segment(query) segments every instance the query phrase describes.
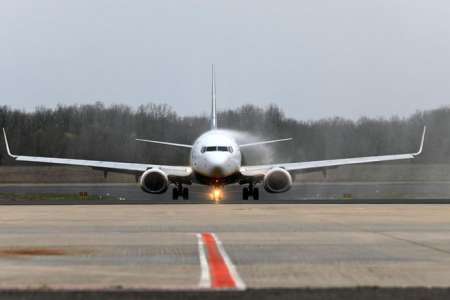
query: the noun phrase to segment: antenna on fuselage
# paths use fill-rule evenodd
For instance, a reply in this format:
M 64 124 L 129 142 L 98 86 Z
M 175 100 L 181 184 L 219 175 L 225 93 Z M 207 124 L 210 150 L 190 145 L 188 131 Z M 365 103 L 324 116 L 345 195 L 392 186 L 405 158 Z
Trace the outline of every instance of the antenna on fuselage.
M 214 63 L 212 66 L 212 91 L 211 89 L 212 94 L 212 98 L 211 119 L 211 129 L 216 129 L 217 127 L 216 105 L 216 93 L 215 78 L 215 74 Z

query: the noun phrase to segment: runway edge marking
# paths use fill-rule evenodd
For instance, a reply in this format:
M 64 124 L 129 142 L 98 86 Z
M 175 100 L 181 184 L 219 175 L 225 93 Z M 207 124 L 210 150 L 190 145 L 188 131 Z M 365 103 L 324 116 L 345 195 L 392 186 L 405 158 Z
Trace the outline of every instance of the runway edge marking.
M 247 287 L 239 275 L 235 266 L 226 252 L 220 239 L 213 233 L 207 233 L 197 234 L 199 250 L 199 254 L 201 269 L 201 273 L 199 285 L 200 288 L 227 289 L 245 290 Z

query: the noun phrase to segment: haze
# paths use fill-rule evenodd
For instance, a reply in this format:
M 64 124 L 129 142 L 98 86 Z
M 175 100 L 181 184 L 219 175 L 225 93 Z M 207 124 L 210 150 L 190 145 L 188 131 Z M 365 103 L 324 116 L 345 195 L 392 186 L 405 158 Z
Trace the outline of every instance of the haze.
M 210 106 L 210 64 L 216 64 L 218 109 L 234 108 L 248 103 L 265 105 L 276 102 L 289 117 L 300 119 L 315 119 L 334 116 L 351 118 L 399 115 L 406 116 L 418 110 L 433 108 L 448 104 L 450 66 L 450 3 L 446 1 L 395 1 L 391 0 L 351 1 L 96 1 L 89 0 L 65 1 L 4 1 L 0 2 L 0 103 L 16 108 L 30 110 L 41 105 L 53 107 L 58 104 L 89 103 L 99 100 L 107 104 L 122 103 L 135 107 L 148 102 L 167 103 L 182 115 L 207 114 Z

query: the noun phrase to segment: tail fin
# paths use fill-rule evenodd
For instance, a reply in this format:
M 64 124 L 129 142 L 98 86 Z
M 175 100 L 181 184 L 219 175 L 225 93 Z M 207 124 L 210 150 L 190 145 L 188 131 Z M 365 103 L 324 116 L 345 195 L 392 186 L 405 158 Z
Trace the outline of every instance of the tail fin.
M 211 129 L 216 129 L 217 127 L 216 105 L 216 95 L 215 76 L 215 72 L 214 65 L 212 65 L 212 100 L 211 119 L 210 118 L 211 125 Z

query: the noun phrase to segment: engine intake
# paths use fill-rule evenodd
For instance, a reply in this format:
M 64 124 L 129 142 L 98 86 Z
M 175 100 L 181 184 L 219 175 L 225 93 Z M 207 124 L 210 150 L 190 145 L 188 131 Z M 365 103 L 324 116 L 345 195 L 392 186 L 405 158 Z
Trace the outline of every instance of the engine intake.
M 274 168 L 268 171 L 264 177 L 263 184 L 265 190 L 270 193 L 280 193 L 288 191 L 292 185 L 292 177 L 289 172 L 284 169 L 280 168 Z
M 147 170 L 141 175 L 140 180 L 140 185 L 142 190 L 148 193 L 156 194 L 160 194 L 165 192 L 168 188 L 169 183 L 167 175 L 159 169 L 151 169 Z

